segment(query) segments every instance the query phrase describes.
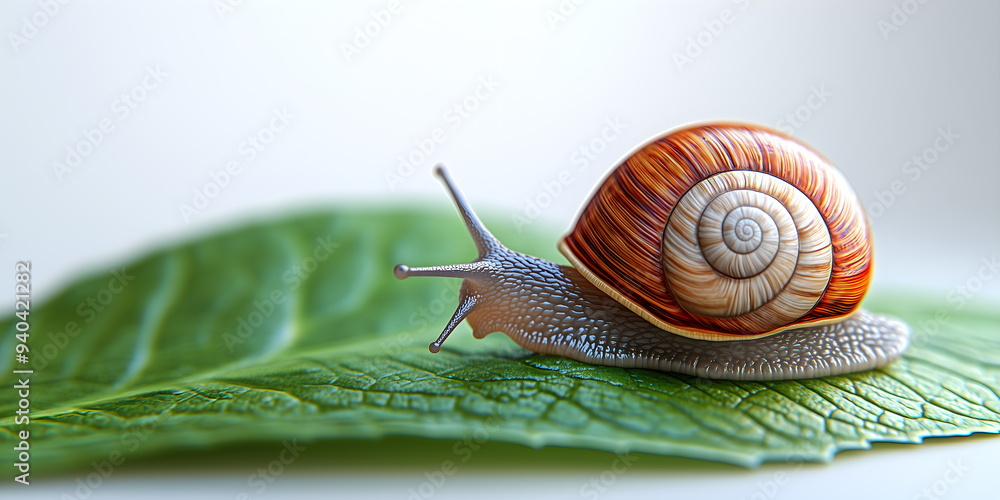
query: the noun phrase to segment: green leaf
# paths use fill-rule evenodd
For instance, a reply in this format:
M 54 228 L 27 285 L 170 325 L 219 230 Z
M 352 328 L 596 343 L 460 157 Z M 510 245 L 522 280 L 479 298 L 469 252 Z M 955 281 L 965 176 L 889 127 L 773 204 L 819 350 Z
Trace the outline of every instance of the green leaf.
M 825 379 L 766 383 L 720 382 L 645 370 L 594 366 L 557 357 L 532 355 L 499 333 L 477 342 L 464 325 L 436 356 L 426 350 L 455 307 L 459 281 L 441 279 L 394 280 L 393 264 L 431 265 L 470 261 L 475 251 L 455 213 L 404 209 L 364 212 L 339 210 L 259 223 L 153 253 L 147 257 L 80 280 L 31 311 L 30 439 L 33 473 L 144 456 L 164 450 L 263 440 L 352 439 L 399 435 L 444 439 L 484 438 L 536 447 L 551 445 L 681 456 L 753 466 L 767 460 L 828 460 L 839 450 L 868 447 L 875 441 L 918 442 L 925 437 L 1000 431 L 1000 322 L 995 310 L 940 307 L 930 298 L 884 296 L 867 307 L 904 318 L 921 334 L 904 358 L 886 369 Z M 15 423 L 18 377 L 11 370 L 26 367 L 14 362 L 15 324 L 12 317 L 0 324 L 0 386 L 0 411 L 4 454 L 10 454 L 21 426 Z M 552 259 L 556 232 L 517 232 L 511 223 L 487 222 L 510 247 Z M 947 316 L 936 328 L 928 321 Z

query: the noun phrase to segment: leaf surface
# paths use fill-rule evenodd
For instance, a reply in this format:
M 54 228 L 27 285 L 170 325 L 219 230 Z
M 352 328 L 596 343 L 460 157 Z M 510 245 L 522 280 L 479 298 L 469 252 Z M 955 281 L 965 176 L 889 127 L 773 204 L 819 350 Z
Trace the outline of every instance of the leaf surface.
M 433 265 L 470 261 L 476 252 L 454 213 L 408 209 L 355 211 L 335 210 L 258 223 L 161 250 L 136 261 L 78 280 L 31 311 L 31 441 L 33 470 L 42 472 L 120 457 L 126 459 L 163 451 L 247 441 L 375 438 L 392 434 L 456 440 L 472 436 L 536 447 L 549 445 L 671 455 L 753 466 L 765 461 L 829 460 L 838 450 L 868 447 L 876 441 L 918 442 L 925 437 L 1000 432 L 1000 318 L 994 310 L 940 307 L 933 298 L 883 296 L 868 301 L 866 308 L 904 318 L 919 333 L 905 358 L 885 369 L 824 379 L 762 383 L 713 381 L 654 371 L 594 366 L 557 357 L 530 354 L 499 333 L 477 342 L 463 325 L 436 356 L 426 350 L 457 304 L 458 279 L 393 279 L 394 264 Z M 4 454 L 10 454 L 21 425 L 16 424 L 18 365 L 12 355 L 0 357 L 0 412 Z M 508 247 L 554 259 L 554 238 L 492 221 L 490 225 Z M 0 352 L 14 353 L 15 321 L 11 316 L 0 324 Z

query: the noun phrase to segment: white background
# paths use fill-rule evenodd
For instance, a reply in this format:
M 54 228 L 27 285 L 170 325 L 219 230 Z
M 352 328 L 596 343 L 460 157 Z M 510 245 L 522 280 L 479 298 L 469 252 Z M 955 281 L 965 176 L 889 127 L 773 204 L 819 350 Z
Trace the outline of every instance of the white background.
M 1000 252 L 997 143 L 1000 132 L 1000 5 L 996 2 L 579 2 L 402 2 L 396 14 L 382 13 L 388 2 L 245 1 L 226 11 L 221 1 L 73 2 L 46 16 L 37 1 L 4 1 L 0 8 L 0 136 L 0 263 L 32 259 L 35 287 L 45 297 L 81 273 L 217 227 L 314 203 L 381 203 L 403 199 L 450 206 L 429 169 L 445 162 L 476 207 L 492 213 L 526 216 L 541 227 L 566 228 L 592 187 L 623 154 L 660 132 L 691 122 L 722 119 L 754 122 L 791 131 L 839 165 L 871 212 L 877 244 L 876 290 L 923 289 L 944 299 L 970 285 L 979 299 L 1000 297 L 1000 283 L 983 264 Z M 827 466 L 801 470 L 776 498 L 835 495 L 846 482 L 862 497 L 911 498 L 944 476 L 948 460 L 963 459 L 973 470 L 950 488 L 951 497 L 988 491 L 999 441 L 953 439 L 945 445 L 906 447 L 852 454 Z M 643 471 L 624 476 L 602 498 L 689 495 L 749 497 L 778 469 L 771 467 L 748 473 Z M 502 499 L 543 491 L 553 498 L 577 498 L 579 479 L 598 470 L 545 476 L 502 473 L 458 478 L 436 497 L 460 498 L 484 490 Z M 403 496 L 413 481 L 396 476 L 381 479 L 334 471 L 279 483 L 269 491 L 375 492 L 372 497 Z M 240 144 L 267 127 L 275 109 L 286 109 L 293 117 L 252 160 Z M 112 127 L 72 170 L 57 174 L 56 166 L 104 120 Z M 398 166 L 440 128 L 444 138 L 413 170 Z M 99 490 L 93 498 L 110 498 L 149 484 L 125 477 Z M 242 170 L 219 191 L 205 186 L 234 160 Z M 215 196 L 194 217 L 185 217 L 180 207 L 207 190 Z M 244 475 L 218 482 L 210 497 L 232 498 Z M 905 165 L 916 154 L 932 160 L 918 178 Z M 611 142 L 598 141 L 609 119 L 625 127 Z M 586 164 L 575 160 L 578 148 L 592 144 L 602 151 Z M 476 108 L 459 121 L 448 111 L 457 104 Z M 121 94 L 142 98 L 125 117 Z M 74 485 L 71 477 L 48 492 L 57 495 Z M 952 143 L 936 140 L 943 129 L 959 136 Z M 526 210 L 530 200 L 546 205 L 539 215 Z M 476 90 L 484 79 L 498 82 L 494 91 Z M 563 169 L 570 170 L 570 181 L 553 187 Z M 151 69 L 165 74 L 159 81 L 145 77 Z M 184 477 L 166 477 L 172 487 Z

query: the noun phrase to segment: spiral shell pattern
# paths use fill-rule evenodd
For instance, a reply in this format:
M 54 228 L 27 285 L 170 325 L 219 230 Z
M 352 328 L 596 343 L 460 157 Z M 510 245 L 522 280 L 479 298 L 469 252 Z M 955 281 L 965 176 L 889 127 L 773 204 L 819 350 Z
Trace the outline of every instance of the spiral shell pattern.
M 703 316 L 723 318 L 741 318 L 761 329 L 771 329 L 789 324 L 809 311 L 819 299 L 829 280 L 832 263 L 832 251 L 829 233 L 817 209 L 802 193 L 786 182 L 759 172 L 738 171 L 719 174 L 697 184 L 683 196 L 672 212 L 664 232 L 662 257 L 666 280 L 679 304 L 686 310 Z
M 757 337 L 795 327 L 831 322 L 854 312 L 866 292 L 871 272 L 871 249 L 866 218 L 857 198 L 840 173 L 811 149 L 774 131 L 750 125 L 710 124 L 679 130 L 650 143 L 629 157 L 603 182 L 559 247 L 588 280 L 660 328 L 689 337 L 714 340 L 735 340 Z

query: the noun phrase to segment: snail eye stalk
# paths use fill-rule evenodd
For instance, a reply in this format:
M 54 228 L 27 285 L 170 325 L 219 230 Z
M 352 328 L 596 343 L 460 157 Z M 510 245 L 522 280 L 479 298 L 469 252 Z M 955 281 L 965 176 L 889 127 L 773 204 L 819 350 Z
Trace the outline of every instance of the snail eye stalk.
M 475 244 L 478 255 L 477 259 L 469 263 L 426 267 L 410 267 L 402 264 L 395 266 L 393 272 L 395 277 L 400 280 L 415 276 L 460 278 L 473 281 L 489 279 L 497 272 L 496 262 L 486 259 L 491 254 L 505 250 L 504 246 L 488 231 L 475 213 L 451 178 L 444 166 L 438 164 L 434 173 L 441 179 L 450 193 Z M 463 286 L 457 309 L 437 339 L 428 346 L 431 353 L 439 352 L 442 344 L 454 330 L 474 309 L 479 302 L 479 296 L 470 291 L 468 287 Z

